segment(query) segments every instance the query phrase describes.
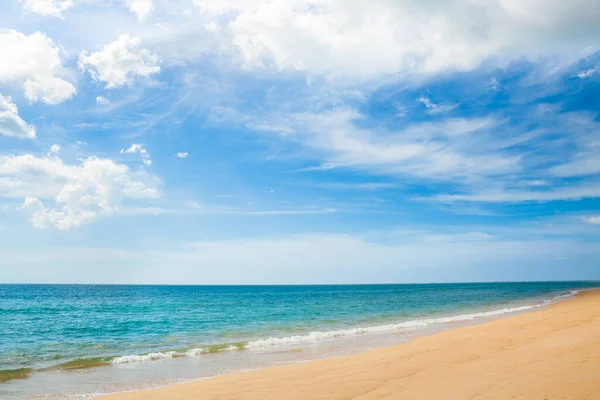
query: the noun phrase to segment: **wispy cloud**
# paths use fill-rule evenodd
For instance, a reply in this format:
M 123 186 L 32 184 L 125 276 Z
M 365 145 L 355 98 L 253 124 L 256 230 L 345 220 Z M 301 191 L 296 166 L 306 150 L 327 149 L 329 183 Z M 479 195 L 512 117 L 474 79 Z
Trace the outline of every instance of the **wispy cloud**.
M 599 72 L 600 72 L 600 68 L 599 67 L 595 67 L 590 69 L 579 72 L 576 76 L 581 79 L 591 78 Z
M 324 208 L 322 209 L 314 209 L 280 210 L 259 210 L 255 211 L 251 210 L 234 210 L 224 211 L 224 213 L 230 214 L 245 215 L 266 216 L 273 215 L 271 216 L 282 215 L 308 215 L 325 214 L 329 214 L 339 212 L 339 210 L 334 208 Z
M 585 222 L 589 224 L 600 224 L 600 215 L 595 215 L 597 216 L 593 216 L 581 217 L 581 219 Z
M 423 104 L 427 109 L 427 113 L 431 115 L 436 115 L 448 113 L 455 109 L 460 105 L 456 104 L 437 104 L 432 101 L 429 97 L 425 95 L 421 95 L 415 100 L 418 102 Z
M 480 118 L 449 118 L 441 121 L 409 124 L 403 130 L 395 131 L 362 128 L 356 123 L 366 120 L 365 116 L 351 109 L 341 108 L 314 114 L 309 113 L 293 114 L 279 117 L 302 135 L 294 135 L 293 139 L 319 151 L 326 160 L 321 166 L 342 166 L 346 168 L 363 169 L 386 175 L 421 177 L 438 180 L 459 181 L 479 176 L 496 176 L 517 172 L 521 169 L 519 154 L 513 154 L 505 149 L 511 144 L 504 144 L 492 136 L 495 131 L 502 122 L 492 117 Z
M 393 189 L 398 187 L 398 185 L 393 183 L 377 182 L 350 183 L 349 183 L 331 182 L 327 183 L 321 183 L 316 186 L 323 188 L 333 190 L 363 190 L 372 191 L 389 189 Z
M 293 171 L 294 172 L 302 172 L 321 171 L 327 171 L 335 168 L 339 166 L 332 163 L 324 163 L 324 164 L 313 166 L 300 168 Z
M 432 196 L 433 200 L 444 202 L 455 202 L 459 201 L 468 202 L 510 203 L 535 202 L 546 202 L 558 200 L 565 200 L 570 201 L 583 199 L 600 197 L 600 183 L 594 182 L 589 184 L 567 185 L 547 190 L 534 191 L 532 190 L 493 190 L 477 192 L 466 194 L 447 194 Z

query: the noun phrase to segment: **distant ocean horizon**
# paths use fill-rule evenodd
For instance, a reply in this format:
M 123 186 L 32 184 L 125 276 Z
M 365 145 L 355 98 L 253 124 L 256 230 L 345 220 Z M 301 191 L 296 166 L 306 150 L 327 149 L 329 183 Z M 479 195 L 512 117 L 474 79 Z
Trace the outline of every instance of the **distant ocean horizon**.
M 396 282 L 342 283 L 254 283 L 250 284 L 238 283 L 137 283 L 101 283 L 65 282 L 0 282 L 0 286 L 159 286 L 210 287 L 274 287 L 297 286 L 381 286 L 385 285 L 389 286 L 414 285 L 446 285 L 469 284 L 498 284 L 521 283 L 600 283 L 600 279 L 567 280 L 559 279 L 551 280 L 513 280 L 491 281 L 476 280 L 470 281 L 450 281 Z
M 0 398 L 89 398 L 97 394 L 163 385 L 238 371 L 340 355 L 406 342 L 417 336 L 500 317 L 530 311 L 571 296 L 577 291 L 600 286 L 598 281 L 509 282 L 312 285 L 216 285 L 0 284 Z

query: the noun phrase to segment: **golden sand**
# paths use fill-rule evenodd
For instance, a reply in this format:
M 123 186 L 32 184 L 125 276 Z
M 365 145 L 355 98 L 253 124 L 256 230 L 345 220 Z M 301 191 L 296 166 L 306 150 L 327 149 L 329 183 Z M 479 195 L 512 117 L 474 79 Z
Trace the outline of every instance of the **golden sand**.
M 478 325 L 460 328 L 416 339 L 409 343 L 353 355 L 248 372 L 238 373 L 161 388 L 103 396 L 102 400 L 155 400 L 162 399 L 185 400 L 216 399 L 288 400 L 299 399 L 428 399 L 600 399 L 600 290 L 581 292 L 576 298 L 560 302 L 538 311 L 496 320 Z

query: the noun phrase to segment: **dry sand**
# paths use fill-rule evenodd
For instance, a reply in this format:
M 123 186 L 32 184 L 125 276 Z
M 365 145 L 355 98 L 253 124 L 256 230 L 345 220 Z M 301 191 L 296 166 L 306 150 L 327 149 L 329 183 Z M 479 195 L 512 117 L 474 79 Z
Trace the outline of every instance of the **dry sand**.
M 102 400 L 167 399 L 179 400 L 222 399 L 290 400 L 295 399 L 445 399 L 600 399 L 600 289 L 580 293 L 575 299 L 563 301 L 541 310 L 419 338 L 409 343 L 348 356 L 228 375 L 162 388 L 103 396 Z

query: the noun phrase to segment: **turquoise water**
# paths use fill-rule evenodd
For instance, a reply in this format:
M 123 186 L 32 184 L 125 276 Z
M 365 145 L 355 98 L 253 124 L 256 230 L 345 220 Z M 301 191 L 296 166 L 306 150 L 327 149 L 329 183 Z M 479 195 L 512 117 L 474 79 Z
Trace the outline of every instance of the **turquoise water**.
M 420 330 L 486 319 L 528 310 L 545 304 L 549 300 L 576 290 L 598 286 L 595 282 L 545 282 L 541 283 L 494 283 L 460 284 L 300 286 L 168 286 L 0 285 L 0 394 L 27 395 L 31 388 L 27 381 L 35 382 L 36 394 L 44 393 L 42 377 L 54 374 L 72 391 L 84 393 L 87 378 L 102 374 L 103 379 L 114 380 L 113 391 L 131 370 L 145 371 L 155 383 L 162 379 L 160 369 L 169 370 L 168 377 L 175 379 L 174 363 L 164 364 L 165 360 L 196 358 L 195 364 L 210 360 L 210 372 L 200 364 L 197 374 L 185 378 L 195 378 L 257 365 L 267 359 L 275 363 L 279 350 L 318 348 L 322 342 L 333 348 L 344 348 L 344 342 L 359 349 L 361 340 L 383 335 L 397 339 Z M 314 349 L 312 357 L 327 355 Z M 281 356 L 282 361 L 296 361 L 288 356 Z M 118 365 L 127 365 L 129 369 L 117 369 Z M 144 386 L 144 376 L 136 382 Z M 60 388 L 52 387 L 52 393 L 60 392 Z M 93 390 L 103 390 L 96 385 Z

